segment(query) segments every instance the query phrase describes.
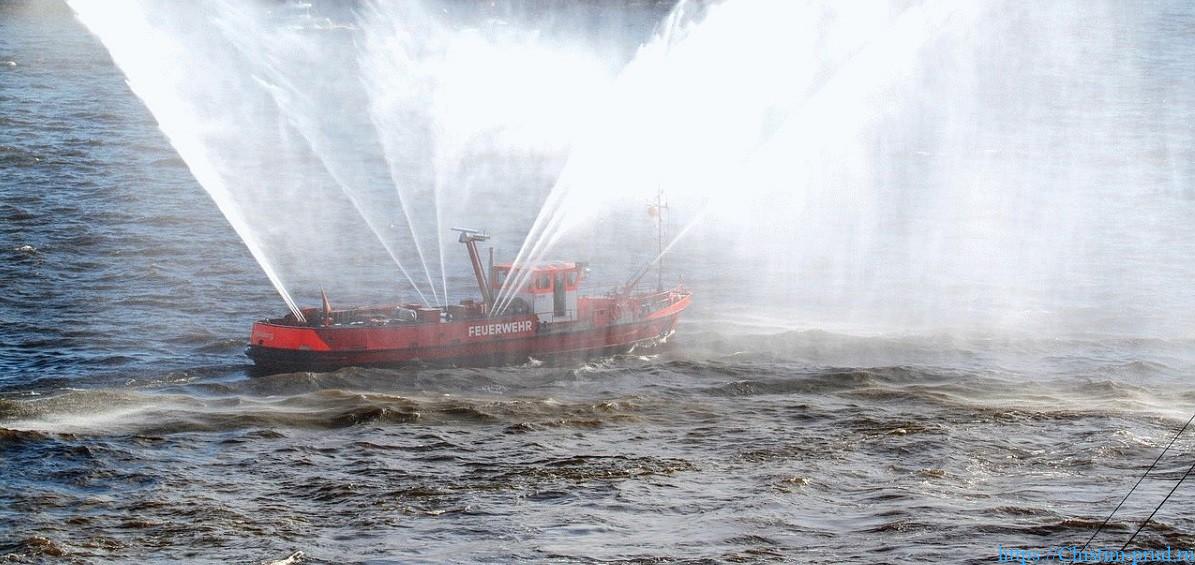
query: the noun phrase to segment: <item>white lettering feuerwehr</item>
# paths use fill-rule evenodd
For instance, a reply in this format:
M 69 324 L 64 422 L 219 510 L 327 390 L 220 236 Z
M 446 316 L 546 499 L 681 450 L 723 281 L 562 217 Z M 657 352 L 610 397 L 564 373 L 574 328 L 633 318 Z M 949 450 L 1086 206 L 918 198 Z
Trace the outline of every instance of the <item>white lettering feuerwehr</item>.
M 481 324 L 469 326 L 468 331 L 468 336 L 472 337 L 493 336 L 531 331 L 532 327 L 532 320 L 523 320 L 523 321 L 500 323 Z

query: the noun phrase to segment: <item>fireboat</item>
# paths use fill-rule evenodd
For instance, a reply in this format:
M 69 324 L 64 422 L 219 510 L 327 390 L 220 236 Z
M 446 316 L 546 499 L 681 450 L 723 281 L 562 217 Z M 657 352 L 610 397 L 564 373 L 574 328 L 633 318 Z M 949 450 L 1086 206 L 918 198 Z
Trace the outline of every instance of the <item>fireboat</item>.
M 691 304 L 692 294 L 682 284 L 664 290 L 661 276 L 654 291 L 635 291 L 650 264 L 635 274 L 625 285 L 598 296 L 579 295 L 579 288 L 588 273 L 586 264 L 579 262 L 549 262 L 530 264 L 494 264 L 492 247 L 487 274 L 476 244 L 489 238 L 483 231 L 454 227 L 467 250 L 481 298 L 461 300 L 459 304 L 435 306 L 409 304 L 333 309 L 324 292 L 322 308 L 305 308 L 280 318 L 255 321 L 246 353 L 260 370 L 277 371 L 320 371 L 352 366 L 389 367 L 420 363 L 460 366 L 481 366 L 524 363 L 530 360 L 584 359 L 658 345 L 674 333 L 679 316 Z M 520 283 L 502 309 L 495 303 L 496 293 L 504 284 Z

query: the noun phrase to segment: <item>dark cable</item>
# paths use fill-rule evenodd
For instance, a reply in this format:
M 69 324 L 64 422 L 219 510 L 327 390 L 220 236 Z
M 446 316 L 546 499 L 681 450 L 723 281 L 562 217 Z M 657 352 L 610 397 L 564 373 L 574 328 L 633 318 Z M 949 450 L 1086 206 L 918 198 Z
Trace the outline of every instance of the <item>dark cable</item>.
M 1118 511 L 1144 479 L 1154 468 L 1181 435 L 1195 419 L 1195 413 L 1191 417 L 1178 431 L 1172 439 L 1146 471 L 1138 480 L 1115 508 L 1105 519 L 1083 546 L 1082 550 L 1085 551 L 1091 543 L 1107 524 L 1115 513 Z
M 1128 547 L 1128 546 L 1149 522 L 1187 477 L 1193 472 L 1195 472 L 1195 462 L 1191 466 L 1188 470 L 1179 480 L 1166 496 L 1140 526 L 1123 546 L 1121 548 L 1121 552 Z

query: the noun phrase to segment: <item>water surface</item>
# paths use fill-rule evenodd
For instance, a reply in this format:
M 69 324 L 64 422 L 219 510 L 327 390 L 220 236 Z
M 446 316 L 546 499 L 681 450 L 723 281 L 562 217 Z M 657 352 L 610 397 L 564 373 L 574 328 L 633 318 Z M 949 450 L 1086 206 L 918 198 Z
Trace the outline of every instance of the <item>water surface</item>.
M 1195 338 L 1188 332 L 1144 336 L 1103 331 L 1077 335 L 928 331 L 853 332 L 730 320 L 735 291 L 695 276 L 696 303 L 667 348 L 561 367 L 352 369 L 251 378 L 242 349 L 252 320 L 283 309 L 265 277 L 126 86 L 102 47 L 62 7 L 42 2 L 6 2 L 0 10 L 0 554 L 11 560 L 258 562 L 304 551 L 309 562 L 549 561 L 554 562 L 993 561 L 998 546 L 1043 547 L 1084 541 L 1195 405 Z M 1118 547 L 1195 456 L 1189 440 L 1180 442 L 1098 541 Z M 1191 489 L 1180 489 L 1138 541 L 1144 546 L 1194 546 Z

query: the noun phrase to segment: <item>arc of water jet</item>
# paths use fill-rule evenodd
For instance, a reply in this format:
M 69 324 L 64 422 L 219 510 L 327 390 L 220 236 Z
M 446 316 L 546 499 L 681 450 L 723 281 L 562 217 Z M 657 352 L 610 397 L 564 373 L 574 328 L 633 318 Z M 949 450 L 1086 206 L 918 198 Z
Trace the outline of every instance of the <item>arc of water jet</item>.
M 451 303 L 448 298 L 447 280 L 445 264 L 445 259 L 443 221 L 442 209 L 440 199 L 440 193 L 442 184 L 439 180 L 438 166 L 436 174 L 437 178 L 433 188 L 433 201 L 435 210 L 437 230 L 437 246 L 438 252 L 442 287 L 445 299 L 445 304 Z
M 535 252 L 527 247 L 527 241 L 535 241 L 533 248 L 541 241 L 542 233 L 558 220 L 557 212 L 569 188 L 554 190 L 550 193 L 518 253 L 511 265 L 522 265 L 529 254 Z M 491 308 L 491 315 L 501 314 L 513 300 L 516 289 L 520 288 L 530 278 L 529 269 L 516 271 L 516 276 L 507 278 L 499 291 L 499 297 L 495 299 L 495 303 Z M 567 174 L 567 163 L 563 175 Z
M 558 212 L 571 188 L 571 184 L 564 184 L 570 174 L 567 162 L 557 185 L 565 187 L 558 190 L 554 188 L 549 194 L 512 264 L 517 265 L 523 264 L 536 248 L 536 244 L 541 240 L 545 231 L 550 229 L 559 221 Z M 493 312 L 500 313 L 508 307 L 518 289 L 529 280 L 530 274 L 519 270 L 519 275 L 515 277 L 509 277 L 503 285 L 499 295 L 504 295 L 501 300 L 495 300 L 495 305 L 499 308 L 492 308 Z M 529 241 L 534 242 L 530 248 L 526 245 Z M 514 284 L 514 279 L 518 279 L 518 284 Z
M 306 322 L 305 317 L 266 255 L 261 243 L 253 233 L 248 230 L 248 223 L 232 200 L 230 191 L 221 178 L 203 143 L 184 133 L 196 131 L 196 126 L 187 122 L 192 113 L 170 105 L 171 96 L 153 96 L 162 92 L 158 84 L 143 81 L 146 73 L 130 72 L 130 66 L 138 62 L 138 46 L 128 43 L 130 38 L 139 36 L 136 32 L 129 33 L 130 22 L 142 25 L 145 33 L 153 35 L 154 31 L 142 13 L 128 10 L 133 4 L 88 2 L 71 0 L 69 4 L 76 16 L 103 44 L 124 76 L 129 89 L 139 98 L 156 120 L 159 128 L 186 165 L 194 178 L 205 190 L 245 245 L 296 319 Z M 149 67 L 140 69 L 149 72 L 155 71 L 152 60 Z
M 445 299 L 445 304 L 449 303 L 445 262 L 445 256 L 443 211 L 440 200 L 441 184 L 438 178 L 440 172 L 436 172 L 437 179 L 434 183 L 432 193 L 436 224 L 436 242 L 442 291 Z
M 561 190 L 552 196 L 559 196 L 554 203 L 545 203 L 544 210 L 550 210 L 549 220 L 539 230 L 535 242 L 529 249 L 523 248 L 517 256 L 515 264 L 535 264 L 559 238 L 563 231 L 562 227 L 568 213 L 559 211 L 572 188 L 569 184 L 569 188 Z M 507 295 L 498 309 L 498 313 L 503 312 L 513 301 L 518 289 L 527 283 L 532 276 L 531 269 L 521 269 L 517 276 L 508 278 L 508 282 L 514 281 L 509 286 Z M 540 225 L 538 217 L 535 225 Z
M 520 248 L 513 264 L 521 264 L 543 252 L 545 233 L 554 240 L 555 236 L 550 233 L 557 229 L 562 219 L 558 210 L 573 185 L 558 181 L 551 191 L 541 211 Z M 669 12 L 656 33 L 666 51 L 670 49 L 680 28 L 690 2 L 686 0 L 680 0 Z M 516 290 L 526 283 L 531 276 L 529 270 L 524 270 L 515 277 L 510 277 L 505 280 L 491 309 L 491 315 L 499 314 L 505 310 L 513 300 Z M 566 162 L 562 177 L 568 174 L 570 164 Z M 545 224 L 543 220 L 545 210 L 551 219 Z M 528 242 L 534 242 L 529 249 Z
M 769 137 L 763 140 L 752 150 L 746 153 L 739 166 L 734 167 L 730 170 L 746 169 L 759 155 L 758 149 L 767 146 L 773 142 L 777 133 L 794 122 L 798 122 L 797 118 L 806 118 L 815 110 L 813 103 L 830 95 L 836 79 L 842 75 L 842 69 L 807 98 L 807 103 L 802 105 L 797 111 L 784 120 L 784 125 L 775 129 Z M 707 202 L 698 212 L 643 269 L 649 269 L 657 263 L 709 213 L 712 208 L 712 202 Z M 852 62 L 872 45 L 867 45 L 859 52 L 854 54 L 848 61 L 848 65 Z M 903 24 L 905 20 L 901 19 L 893 25 L 891 33 L 896 33 Z M 937 23 L 942 24 L 949 17 L 950 11 Z M 805 145 L 812 145 L 812 141 L 807 137 Z M 883 42 L 878 42 L 878 49 L 883 46 Z
M 431 278 L 431 270 L 427 263 L 419 235 L 412 218 L 405 194 L 401 187 L 397 166 L 390 157 L 393 147 L 391 143 L 387 141 L 385 136 L 381 134 L 381 129 L 371 107 L 370 120 L 378 134 L 379 141 L 383 146 L 383 156 L 387 163 L 387 171 L 395 188 L 401 211 L 410 234 L 417 254 L 423 267 L 428 284 L 432 287 L 434 295 L 434 284 Z M 371 89 L 367 88 L 367 94 L 372 100 L 372 94 L 368 94 Z
M 248 230 L 247 225 L 239 210 L 231 206 L 228 189 L 216 176 L 201 172 L 202 169 L 213 170 L 212 165 L 207 162 L 206 156 L 192 156 L 197 160 L 206 163 L 202 165 L 184 157 L 184 162 L 188 163 L 188 167 L 201 185 L 211 187 L 209 195 L 244 243 L 288 308 L 298 321 L 303 323 L 307 321 L 301 309 L 288 290 L 278 274 L 266 257 L 263 248 L 255 235 Z M 166 135 L 181 157 L 190 153 L 175 137 L 168 134 Z M 167 126 L 159 118 L 159 123 L 164 132 L 169 131 Z M 227 196 L 222 199 L 217 197 L 216 192 Z M 136 90 L 130 81 L 130 87 Z
M 914 9 L 907 10 L 890 26 L 883 38 L 866 43 L 837 70 L 830 79 L 805 98 L 806 102 L 793 112 L 798 117 L 807 119 L 818 102 L 826 99 L 839 83 L 847 80 L 845 76 L 858 67 L 866 65 L 866 56 L 886 46 L 895 38 L 900 39 L 904 33 L 912 33 L 920 21 L 924 27 L 933 29 L 942 27 L 955 13 L 948 2 L 932 2 Z M 561 237 L 563 233 L 558 233 L 561 223 L 554 218 L 543 233 L 537 233 L 535 227 L 525 240 L 518 256 L 521 260 L 535 260 L 537 256 Z M 772 133 L 744 155 L 744 163 L 755 158 L 760 147 L 768 145 L 774 140 L 777 133 L 789 127 L 795 121 L 791 114 L 780 127 L 776 128 Z M 653 262 L 657 261 L 696 225 L 696 221 L 704 216 L 708 208 L 708 203 L 694 220 L 690 221 Z M 679 20 L 675 14 L 670 14 L 669 23 L 665 26 L 666 38 L 669 43 Z M 510 295 L 495 310 L 500 313 L 507 307 L 510 301 Z M 529 274 L 522 277 L 510 288 L 517 288 L 529 278 Z M 535 226 L 541 225 L 542 214 L 537 219 Z M 926 39 L 917 44 L 922 45 L 930 34 L 922 34 Z M 554 194 L 563 183 L 559 183 L 553 190 Z M 557 217 L 557 210 L 552 210 L 551 214 Z M 527 242 L 533 242 L 528 252 Z M 806 139 L 807 146 L 812 140 Z
M 240 237 L 269 280 L 297 320 L 302 323 L 306 322 L 305 317 L 297 303 L 286 288 L 280 277 L 267 259 L 262 248 L 255 235 L 248 231 L 247 224 L 238 210 L 233 209 L 226 200 L 218 199 L 213 193 L 209 195 Z M 198 166 L 187 165 L 195 177 L 204 185 L 203 179 L 205 175 L 197 173 Z M 207 182 L 215 182 L 211 186 L 219 186 L 218 191 L 222 193 L 227 193 L 227 188 L 220 182 L 209 178 Z M 184 153 L 179 144 L 171 142 L 182 156 Z
M 327 157 L 323 156 L 322 144 L 317 143 L 307 128 L 299 124 L 294 112 L 288 108 L 280 98 L 279 87 L 271 85 L 254 77 L 270 94 L 276 105 L 286 118 L 290 124 L 296 128 L 320 161 L 321 165 L 333 180 L 337 186 L 350 202 L 355 210 L 378 240 L 403 275 L 424 302 L 428 302 L 427 297 L 415 282 L 410 273 L 402 263 L 392 246 L 384 236 L 380 230 L 364 211 L 364 207 L 347 183 L 329 162 Z M 433 298 L 436 290 L 432 285 Z
M 558 235 L 561 231 L 560 226 L 564 220 L 566 214 L 558 213 L 559 203 L 557 203 L 547 224 L 542 230 L 537 240 L 525 257 L 521 249 L 516 259 L 516 265 L 521 265 L 525 263 L 529 266 L 535 262 L 546 250 L 551 244 L 558 240 Z M 513 300 L 518 290 L 530 280 L 532 273 L 530 267 L 518 271 L 516 276 L 508 278 L 507 283 L 514 279 L 513 283 L 509 285 L 504 285 L 508 292 L 504 300 L 493 311 L 499 314 L 505 311 Z
M 387 164 L 387 171 L 395 188 L 403 215 L 417 254 L 423 267 L 429 285 L 435 295 L 435 287 L 418 231 L 412 219 L 407 201 L 398 172 L 399 168 L 391 156 L 398 149 L 385 134 L 379 110 L 381 94 L 375 86 L 362 74 L 360 81 L 365 90 L 369 105 L 369 116 L 377 137 L 383 149 L 383 157 Z M 437 229 L 436 240 L 439 251 L 441 275 L 444 293 L 444 303 L 448 302 L 446 282 L 446 276 L 444 272 L 444 257 L 441 240 L 442 223 L 440 213 L 438 190 L 433 195 L 437 218 Z M 358 15 L 358 20 L 366 19 L 392 21 L 390 17 L 383 14 L 376 2 L 367 3 L 367 14 L 364 19 Z M 363 68 L 367 67 L 362 62 L 364 58 L 363 53 L 358 53 L 358 67 Z M 366 37 L 366 43 L 370 42 Z
M 866 45 L 848 59 L 847 63 L 818 89 L 807 98 L 807 102 L 798 108 L 785 119 L 782 126 L 773 130 L 772 134 L 747 153 L 741 164 L 741 168 L 748 168 L 760 155 L 758 150 L 774 142 L 778 133 L 787 127 L 794 127 L 802 121 L 806 121 L 816 111 L 816 102 L 827 99 L 844 75 L 856 66 L 862 66 L 866 63 L 857 62 L 868 53 L 886 47 L 885 42 L 879 41 Z M 712 208 L 712 202 L 707 202 L 699 211 L 677 234 L 649 264 L 647 268 L 656 263 L 661 259 L 707 215 Z M 906 13 L 889 28 L 889 35 L 895 35 L 904 30 L 902 28 L 914 25 L 913 16 Z M 941 27 L 954 14 L 954 10 L 942 10 L 936 20 L 930 21 L 928 25 Z M 813 139 L 805 138 L 804 146 L 811 146 Z M 923 10 L 930 9 L 923 6 Z
M 299 132 L 322 166 L 350 202 L 354 209 L 381 244 L 400 271 L 423 301 L 428 302 L 426 296 L 418 286 L 393 249 L 376 225 L 369 217 L 358 198 L 338 170 L 329 161 L 327 148 L 315 139 L 317 134 L 311 128 L 286 101 L 287 97 L 284 92 L 301 93 L 279 70 L 268 63 L 261 67 L 277 82 L 284 86 L 277 86 L 257 76 L 250 77 L 268 92 L 274 104 L 291 125 Z M 255 45 L 248 44 L 226 20 L 214 22 L 233 46 L 248 58 L 256 51 Z M 228 7 L 228 12 L 236 13 L 234 7 Z

